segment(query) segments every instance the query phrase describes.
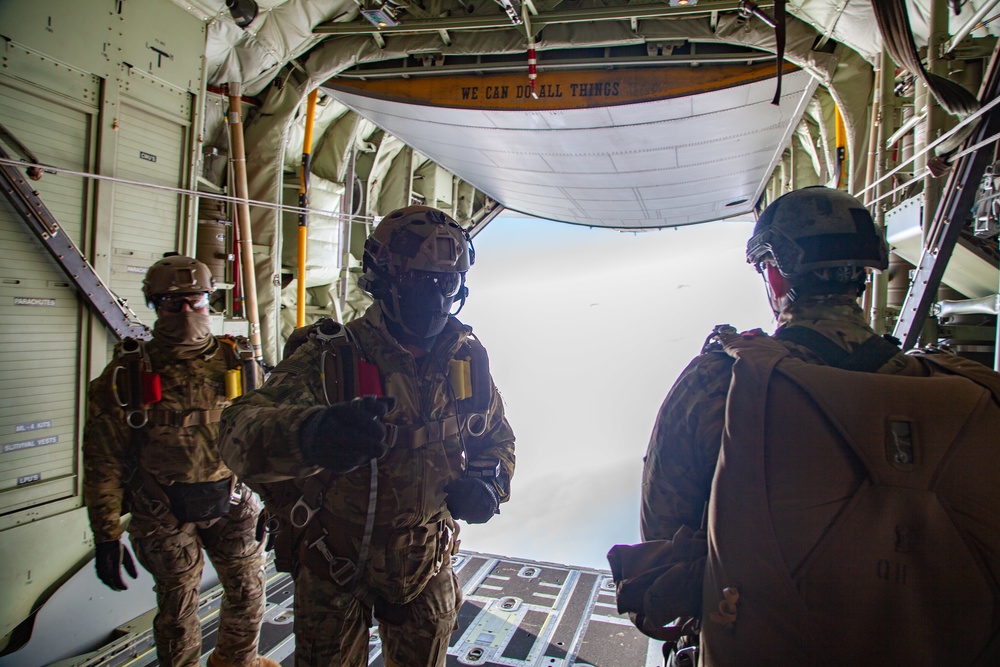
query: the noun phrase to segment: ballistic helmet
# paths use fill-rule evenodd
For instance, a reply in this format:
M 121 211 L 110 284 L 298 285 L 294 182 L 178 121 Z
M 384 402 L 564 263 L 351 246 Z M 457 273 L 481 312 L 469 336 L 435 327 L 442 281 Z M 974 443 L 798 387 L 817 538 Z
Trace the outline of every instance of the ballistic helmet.
M 888 266 L 888 246 L 877 229 L 870 213 L 860 201 L 845 192 L 821 186 L 812 186 L 785 194 L 769 205 L 761 215 L 747 244 L 747 261 L 759 269 L 765 260 L 773 264 L 783 276 L 793 279 L 817 270 L 837 267 L 870 268 L 885 270 Z
M 394 211 L 381 220 L 365 243 L 363 266 L 365 273 L 362 287 L 369 291 L 373 281 L 379 278 L 393 279 L 413 270 L 436 273 L 465 273 L 475 261 L 474 251 L 467 233 L 450 216 L 439 210 L 426 206 L 414 205 Z
M 209 293 L 215 290 L 215 280 L 207 266 L 196 259 L 178 254 L 170 254 L 155 263 L 148 269 L 143 282 L 143 293 L 150 308 L 155 308 L 155 297 L 173 294 Z

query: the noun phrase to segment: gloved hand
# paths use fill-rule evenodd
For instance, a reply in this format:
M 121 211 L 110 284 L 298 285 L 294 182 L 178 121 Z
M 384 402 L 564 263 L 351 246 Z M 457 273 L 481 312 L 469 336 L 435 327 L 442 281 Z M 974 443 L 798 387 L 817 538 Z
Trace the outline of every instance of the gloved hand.
M 125 570 L 133 579 L 137 579 L 137 571 L 131 555 L 127 547 L 118 540 L 97 543 L 96 550 L 95 565 L 99 579 L 110 588 L 115 591 L 123 591 L 127 589 L 121 573 L 121 569 L 123 565 Z
M 491 484 L 479 478 L 466 477 L 450 482 L 444 489 L 447 494 L 446 501 L 447 506 L 453 518 L 457 520 L 463 520 L 471 524 L 478 524 L 487 522 L 492 516 L 499 513 L 499 498 L 497 492 Z
M 388 448 L 385 442 L 387 431 L 381 419 L 395 407 L 395 397 L 364 396 L 345 402 L 336 403 L 313 415 L 304 422 L 300 430 L 300 445 L 305 458 L 310 464 L 322 466 L 338 474 L 345 473 L 364 465 L 372 458 L 381 458 Z

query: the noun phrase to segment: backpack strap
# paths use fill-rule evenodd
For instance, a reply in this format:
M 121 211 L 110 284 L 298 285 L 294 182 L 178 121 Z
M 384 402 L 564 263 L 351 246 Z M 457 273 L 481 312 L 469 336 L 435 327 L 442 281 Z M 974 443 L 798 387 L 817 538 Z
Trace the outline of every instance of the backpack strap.
M 805 347 L 813 352 L 829 365 L 846 370 L 862 372 L 875 372 L 902 350 L 884 337 L 874 335 L 860 345 L 852 352 L 848 352 L 819 332 L 804 326 L 788 325 L 780 328 L 774 333 L 773 338 Z

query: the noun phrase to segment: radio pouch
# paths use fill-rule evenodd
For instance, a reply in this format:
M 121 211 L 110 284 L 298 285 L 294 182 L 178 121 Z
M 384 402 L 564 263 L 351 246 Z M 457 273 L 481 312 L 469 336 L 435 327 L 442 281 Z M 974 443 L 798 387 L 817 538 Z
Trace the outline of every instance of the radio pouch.
M 169 500 L 171 512 L 180 523 L 209 521 L 226 515 L 229 511 L 231 494 L 233 486 L 233 477 L 213 482 L 179 483 L 163 486 L 163 491 Z

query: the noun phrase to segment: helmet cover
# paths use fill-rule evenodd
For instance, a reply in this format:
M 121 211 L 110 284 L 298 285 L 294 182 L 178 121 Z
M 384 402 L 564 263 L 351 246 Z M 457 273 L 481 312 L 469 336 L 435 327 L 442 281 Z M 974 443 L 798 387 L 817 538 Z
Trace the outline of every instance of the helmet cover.
M 171 294 L 187 294 L 203 292 L 211 293 L 215 288 L 215 279 L 206 265 L 195 258 L 175 254 L 163 258 L 155 263 L 149 268 L 143 281 L 143 293 L 150 308 L 155 308 L 155 297 Z
M 456 221 L 442 211 L 426 206 L 415 205 L 396 210 L 384 217 L 366 241 L 364 255 L 364 269 L 380 277 L 396 277 L 412 270 L 442 273 L 465 273 L 474 262 L 474 252 L 467 234 Z
M 747 262 L 758 267 L 763 260 L 771 259 L 782 275 L 788 277 L 801 276 L 815 270 L 834 267 L 871 268 L 884 271 L 888 266 L 888 245 L 875 225 L 870 213 L 860 201 L 845 192 L 821 186 L 812 186 L 785 194 L 769 205 L 761 215 L 747 244 Z

